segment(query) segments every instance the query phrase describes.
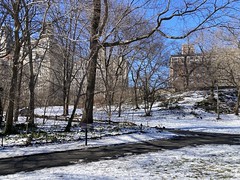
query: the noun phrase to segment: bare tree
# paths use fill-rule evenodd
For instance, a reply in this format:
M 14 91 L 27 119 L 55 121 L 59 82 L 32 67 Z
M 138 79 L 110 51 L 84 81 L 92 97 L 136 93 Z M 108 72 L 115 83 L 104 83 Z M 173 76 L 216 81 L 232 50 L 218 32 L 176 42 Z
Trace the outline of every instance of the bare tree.
M 144 43 L 141 43 L 137 46 L 134 48 L 133 53 L 131 53 L 129 62 L 130 66 L 129 68 L 130 74 L 130 78 L 132 82 L 133 90 L 133 100 L 135 108 L 136 109 L 140 109 L 139 103 L 139 89 L 140 73 L 142 69 L 143 63 L 144 62 L 143 60 L 142 49 L 144 49 L 144 45 L 148 44 L 148 42 L 145 43 L 145 41 L 140 41 Z
M 9 19 L 13 19 L 8 22 L 12 29 L 14 29 L 13 34 L 14 39 L 14 43 L 12 52 L 13 56 L 12 61 L 12 73 L 9 94 L 9 100 L 8 107 L 6 115 L 6 124 L 5 128 L 4 133 L 8 134 L 12 132 L 13 130 L 13 125 L 14 111 L 18 110 L 19 109 L 15 109 L 16 105 L 17 89 L 18 82 L 22 83 L 19 80 L 19 70 L 21 69 L 20 65 L 22 64 L 23 58 L 21 58 L 21 51 L 23 44 L 28 44 L 28 50 L 29 50 L 27 54 L 30 56 L 32 55 L 31 51 L 30 42 L 29 38 L 32 32 L 30 28 L 33 23 L 32 18 L 36 15 L 34 11 L 30 13 L 31 9 L 37 4 L 44 1 L 42 1 L 36 2 L 28 0 L 18 1 L 11 1 L 5 0 L 7 1 L 1 1 L 0 6 L 1 8 L 5 9 L 8 14 Z M 25 55 L 24 53 L 23 56 Z
M 235 114 L 238 115 L 239 115 L 240 96 L 240 71 L 239 73 L 240 65 L 240 50 L 237 48 L 229 48 L 225 49 L 221 49 L 221 59 L 220 57 L 221 63 L 221 68 L 222 76 L 224 76 L 225 81 L 230 85 L 231 85 L 236 88 L 237 92 L 237 99 L 235 107 Z
M 234 48 L 234 49 L 229 52 L 230 54 L 229 61 L 226 70 L 227 71 L 229 76 L 230 76 L 230 80 L 231 84 L 235 86 L 237 90 L 237 101 L 235 107 L 235 114 L 238 115 L 239 115 L 240 95 L 240 75 L 239 71 L 240 55 L 240 39 L 239 41 L 240 33 L 240 29 L 238 23 L 239 25 L 240 18 L 238 17 L 236 17 L 229 13 L 230 21 L 227 25 L 223 26 L 227 31 L 228 32 L 224 37 L 225 40 L 229 42 Z M 236 7 L 238 13 L 240 12 L 239 7 Z M 233 52 L 231 54 L 231 51 L 235 51 Z
M 101 47 L 109 47 L 129 44 L 140 40 L 145 39 L 157 32 L 163 36 L 167 38 L 177 39 L 186 37 L 193 32 L 199 29 L 205 28 L 204 24 L 205 25 L 212 26 L 216 24 L 212 21 L 215 17 L 215 22 L 220 23 L 216 19 L 218 18 L 219 13 L 229 6 L 238 1 L 225 1 L 220 3 L 217 1 L 195 1 L 194 3 L 186 1 L 180 2 L 180 5 L 177 9 L 174 5 L 170 0 L 165 3 L 156 3 L 156 8 L 162 11 L 155 14 L 156 24 L 153 29 L 146 29 L 134 35 L 126 36 L 120 36 L 117 41 L 112 41 L 112 36 L 116 30 L 120 28 L 122 24 L 122 22 L 126 20 L 128 16 L 134 12 L 143 10 L 143 14 L 145 11 L 140 8 L 145 8 L 150 5 L 154 5 L 149 1 L 143 2 L 143 4 L 136 3 L 135 1 L 125 2 L 127 3 L 119 2 L 126 5 L 125 11 L 118 17 L 116 17 L 116 23 L 112 25 L 111 30 L 103 34 L 109 18 L 109 4 L 108 0 L 100 1 L 102 0 L 93 0 L 92 6 L 91 19 L 91 25 L 90 32 L 91 30 L 90 41 L 90 50 L 88 71 L 86 96 L 83 117 L 81 122 L 88 123 L 93 123 L 93 111 L 94 95 L 96 75 L 96 67 L 98 56 L 98 52 Z M 167 25 L 167 22 L 171 21 L 172 19 L 180 17 L 184 19 L 190 17 L 195 17 L 198 22 L 192 27 L 188 27 L 188 30 L 184 32 L 180 35 L 174 35 L 166 33 L 162 27 L 163 25 Z M 136 23 L 134 28 L 140 28 L 143 24 L 140 26 L 137 24 L 139 19 L 136 19 Z M 147 20 L 149 23 L 154 21 Z M 208 24 L 208 22 L 212 22 L 212 24 Z M 140 20 L 143 16 L 140 15 Z M 152 20 L 154 17 L 151 17 Z M 105 6 L 102 8 L 101 6 Z
M 75 103 L 74 101 L 74 105 L 70 118 L 68 119 L 68 123 L 65 129 L 66 132 L 69 132 L 71 128 L 72 124 L 75 114 L 77 108 L 79 103 L 79 101 L 83 94 L 82 93 L 83 88 L 83 84 L 85 80 L 85 78 L 87 74 L 85 72 L 81 78 L 81 79 L 78 85 L 78 88 Z
M 58 35 L 55 36 L 62 52 L 63 60 L 57 63 L 60 63 L 61 71 L 57 76 L 60 76 L 60 82 L 62 90 L 64 115 L 69 115 L 69 106 L 71 98 L 71 85 L 74 79 L 74 70 L 76 70 L 75 66 L 77 61 L 81 61 L 85 59 L 83 51 L 85 51 L 84 45 L 86 46 L 80 39 L 84 34 L 83 30 L 86 26 L 85 21 L 83 17 L 83 12 L 84 6 L 79 5 L 79 0 L 71 0 L 71 6 L 69 6 L 69 1 L 64 1 L 60 3 L 57 8 L 55 7 L 51 15 Z M 55 22 L 54 19 L 58 19 Z
M 109 47 L 111 48 L 103 48 L 101 49 L 98 63 L 99 77 L 97 81 L 97 82 L 103 86 L 103 88 L 102 89 L 100 85 L 100 88 L 95 91 L 100 91 L 101 94 L 103 94 L 104 103 L 106 106 L 105 111 L 106 109 L 107 115 L 108 113 L 109 122 L 110 124 L 113 108 L 112 110 L 114 103 L 115 105 L 117 100 L 116 99 L 118 94 L 119 101 L 118 106 L 119 110 L 121 108 L 122 94 L 123 88 L 127 89 L 126 79 L 128 79 L 128 63 L 125 58 L 128 52 L 123 50 L 125 49 L 124 48 L 118 47 L 119 48 L 113 47 Z M 103 93 L 101 93 L 102 90 Z
M 14 35 L 14 44 L 13 57 L 12 62 L 13 60 L 12 70 L 12 74 L 10 87 L 9 94 L 9 101 L 8 108 L 6 116 L 6 123 L 4 131 L 5 134 L 10 134 L 13 130 L 13 117 L 15 100 L 17 87 L 16 88 L 18 77 L 18 67 L 20 54 L 21 46 L 21 40 L 20 36 L 21 26 L 21 18 L 22 18 L 20 14 L 21 12 L 21 3 L 18 1 L 1 1 L 1 2 L 0 6 L 6 9 L 7 9 L 9 16 L 13 19 Z
M 0 90 L 0 125 L 1 127 L 2 123 L 4 112 L 3 114 L 5 101 L 7 99 L 5 95 L 5 91 L 6 93 L 8 89 L 8 81 L 7 77 L 10 75 L 10 71 L 8 67 L 9 63 L 8 62 L 11 47 L 12 43 L 12 32 L 10 27 L 6 25 L 5 24 L 8 18 L 8 13 L 6 9 L 1 6 L 0 7 L 0 61 L 1 59 L 0 66 L 0 79 L 1 83 Z
M 152 107 L 157 98 L 157 95 L 160 94 L 160 89 L 166 88 L 168 78 L 167 67 L 167 62 L 168 54 L 167 50 L 166 45 L 161 38 L 157 38 L 156 36 L 151 36 L 148 43 L 149 44 L 145 44 L 145 48 L 143 48 L 142 58 L 138 64 L 140 64 L 139 77 L 139 88 L 141 96 L 143 100 L 145 113 L 146 116 L 151 116 L 151 113 Z
M 25 9 L 26 13 L 25 24 L 26 24 L 25 31 L 25 42 L 27 50 L 26 50 L 28 58 L 29 70 L 29 86 L 28 84 L 29 92 L 29 117 L 28 122 L 30 126 L 34 126 L 34 116 L 35 102 L 36 100 L 35 95 L 35 91 L 37 80 L 39 70 L 36 70 L 41 67 L 36 67 L 35 62 L 37 57 L 34 53 L 34 49 L 38 47 L 39 45 L 40 40 L 42 37 L 42 33 L 45 33 L 44 29 L 46 25 L 45 21 L 48 10 L 50 6 L 50 4 L 48 1 L 44 2 L 39 1 L 39 2 L 33 5 L 32 6 L 32 1 L 23 1 L 23 5 Z M 31 36 L 34 34 L 38 34 L 38 37 L 34 39 L 34 43 Z M 38 15 L 42 13 L 42 16 Z M 37 8 L 40 7 L 42 8 Z

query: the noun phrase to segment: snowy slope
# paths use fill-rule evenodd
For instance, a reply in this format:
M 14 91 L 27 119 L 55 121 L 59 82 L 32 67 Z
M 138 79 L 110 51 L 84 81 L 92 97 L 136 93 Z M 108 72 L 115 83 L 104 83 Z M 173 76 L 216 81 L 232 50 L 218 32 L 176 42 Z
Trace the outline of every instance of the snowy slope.
M 24 172 L 6 176 L 0 176 L 0 179 L 95 179 L 168 179 L 240 179 L 240 147 L 227 145 L 207 145 L 195 147 L 187 147 L 176 150 L 169 150 L 146 154 L 129 156 L 113 160 L 105 160 L 86 164 L 76 161 L 76 165 L 52 168 L 26 173 Z M 124 110 L 121 117 L 117 117 L 117 112 L 113 113 L 111 120 L 117 122 L 132 122 L 138 125 L 120 131 L 109 133 L 109 130 L 96 133 L 93 135 L 108 135 L 101 138 L 91 139 L 88 142 L 89 146 L 98 146 L 112 144 L 134 142 L 153 139 L 170 138 L 175 135 L 171 133 L 158 131 L 153 127 L 179 128 L 185 130 L 198 131 L 228 133 L 240 134 L 240 117 L 233 114 L 220 114 L 221 119 L 217 121 L 217 115 L 213 112 L 207 112 L 200 108 L 194 108 L 195 103 L 201 101 L 206 98 L 206 93 L 202 92 L 187 92 L 187 93 L 174 95 L 181 97 L 177 104 L 178 108 L 172 110 L 161 107 L 158 102 L 154 105 L 152 117 L 143 117 L 144 109 L 135 110 L 128 106 L 123 107 Z M 12 146 L 0 147 L 0 158 L 7 157 L 62 150 L 84 148 L 84 141 L 80 139 L 78 141 L 74 141 L 59 143 L 51 143 L 47 145 L 23 147 L 14 146 L 15 141 L 9 142 Z M 35 113 L 39 114 L 58 115 L 62 113 L 61 107 L 47 108 L 45 113 L 41 108 L 36 109 Z M 42 128 L 52 127 L 53 124 L 61 129 L 67 122 L 47 120 L 43 126 L 41 118 L 37 123 L 42 124 Z M 100 120 L 107 120 L 107 116 L 104 110 L 95 108 L 94 113 L 94 118 Z M 80 132 L 76 130 L 74 137 L 79 138 Z M 140 133 L 139 128 L 142 123 L 144 133 Z M 81 115 L 81 110 L 78 110 L 78 114 Z M 22 118 L 21 122 L 24 122 L 24 118 Z

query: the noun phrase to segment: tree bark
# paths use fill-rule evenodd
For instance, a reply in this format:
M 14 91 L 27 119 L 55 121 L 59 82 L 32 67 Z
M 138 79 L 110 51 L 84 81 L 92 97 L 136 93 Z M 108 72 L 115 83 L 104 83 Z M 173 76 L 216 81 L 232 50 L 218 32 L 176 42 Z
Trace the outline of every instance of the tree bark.
M 68 123 L 65 129 L 65 132 L 70 132 L 70 131 L 74 117 L 77 107 L 78 106 L 81 95 L 82 89 L 83 89 L 83 85 L 86 75 L 87 74 L 85 74 L 82 79 L 80 83 L 80 85 L 78 91 L 77 98 L 74 104 L 73 110 L 71 114 L 71 116 L 68 120 Z
M 26 11 L 26 37 L 27 51 L 29 62 L 29 69 L 30 73 L 29 82 L 29 94 L 30 92 L 29 99 L 29 111 L 27 115 L 28 115 L 28 122 L 30 127 L 34 126 L 34 118 L 35 100 L 35 90 L 36 80 L 36 76 L 34 73 L 33 55 L 33 53 L 32 49 L 33 49 L 31 41 L 31 33 L 30 35 L 31 28 L 28 26 L 30 26 L 30 22 L 29 15 L 30 17 L 29 10 L 26 4 L 24 3 Z
M 22 90 L 21 89 L 22 82 L 23 70 L 23 62 L 22 60 L 20 64 L 19 62 L 20 66 L 20 71 L 18 77 L 17 91 L 16 94 L 17 96 L 15 102 L 16 100 L 15 106 L 14 121 L 15 122 L 19 121 L 18 120 L 19 114 L 20 103 Z
M 69 106 L 70 96 L 70 92 L 71 80 L 72 68 L 70 68 L 70 55 L 69 48 L 70 50 L 70 46 L 67 41 L 66 45 L 67 43 L 66 47 L 67 51 L 64 58 L 63 69 L 63 115 L 66 116 L 69 114 Z
M 139 68 L 136 73 L 136 80 L 132 71 L 132 74 L 131 72 L 132 79 L 134 83 L 134 99 L 135 107 L 136 109 L 140 109 L 138 102 L 138 88 L 139 74 Z
M 90 55 L 88 67 L 87 84 L 85 102 L 82 120 L 82 123 L 86 123 L 89 124 L 93 123 L 93 115 L 94 95 L 95 88 L 96 74 L 96 69 L 98 56 L 98 52 L 100 47 L 98 41 L 98 32 L 100 24 L 101 8 L 101 0 L 93 0 L 93 8 L 91 24 L 91 29 L 90 48 Z
M 239 115 L 239 111 L 240 97 L 240 89 L 238 89 L 237 94 L 237 100 L 235 108 L 235 115 Z
M 3 89 L 4 88 L 0 87 L 0 128 L 2 125 L 3 115 L 3 111 L 2 98 L 2 93 Z
M 19 57 L 20 47 L 17 47 L 18 45 L 16 46 L 15 51 L 15 52 L 13 60 L 14 61 L 12 69 L 12 75 L 10 88 L 9 93 L 9 100 L 8 107 L 6 115 L 6 123 L 4 131 L 4 134 L 11 134 L 13 131 L 13 117 L 14 111 L 15 99 L 17 87 L 18 71 L 18 61 Z M 17 44 L 19 43 L 15 43 Z
M 18 67 L 20 54 L 21 46 L 19 34 L 20 27 L 19 16 L 18 18 L 19 8 L 19 3 L 15 3 L 13 4 L 14 12 L 14 16 L 13 14 L 14 22 L 14 28 L 15 26 L 14 35 L 15 39 L 14 50 L 13 61 L 12 70 L 12 74 L 10 87 L 9 94 L 9 100 L 8 107 L 6 115 L 6 122 L 4 130 L 4 134 L 11 134 L 13 131 L 13 125 L 14 109 L 16 93 L 17 88 L 18 74 Z
M 65 59 L 64 60 L 64 73 L 63 88 L 63 115 L 66 116 L 69 114 L 69 110 L 68 112 L 69 108 L 69 87 L 68 83 L 69 85 L 68 79 L 69 81 L 68 74 L 68 58 L 67 58 Z
M 32 56 L 32 50 L 30 46 L 29 51 L 30 51 L 29 54 L 29 62 L 30 72 L 29 89 L 30 94 L 29 105 L 29 117 L 28 121 L 30 126 L 33 126 L 34 124 L 34 117 L 35 101 L 35 83 L 36 85 L 35 81 L 35 77 L 33 67 L 34 69 L 33 64 Z

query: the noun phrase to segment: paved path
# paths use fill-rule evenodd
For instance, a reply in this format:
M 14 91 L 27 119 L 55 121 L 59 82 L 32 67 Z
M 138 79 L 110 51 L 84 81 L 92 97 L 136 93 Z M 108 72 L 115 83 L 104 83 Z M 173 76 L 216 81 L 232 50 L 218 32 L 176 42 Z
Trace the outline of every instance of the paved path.
M 131 144 L 124 144 L 107 146 L 97 147 L 91 147 L 83 149 L 49 153 L 32 155 L 17 157 L 0 159 L 0 175 L 12 174 L 23 171 L 31 171 L 49 167 L 64 166 L 70 165 L 76 163 L 80 161 L 87 162 L 97 161 L 105 159 L 112 159 L 129 155 L 134 154 L 139 154 L 151 152 L 168 149 L 177 149 L 183 147 L 190 146 L 194 146 L 206 144 L 221 144 L 240 145 L 240 135 L 226 134 L 191 132 L 190 131 L 174 130 L 169 129 L 167 130 L 180 135 L 172 139 L 163 139 L 137 143 Z

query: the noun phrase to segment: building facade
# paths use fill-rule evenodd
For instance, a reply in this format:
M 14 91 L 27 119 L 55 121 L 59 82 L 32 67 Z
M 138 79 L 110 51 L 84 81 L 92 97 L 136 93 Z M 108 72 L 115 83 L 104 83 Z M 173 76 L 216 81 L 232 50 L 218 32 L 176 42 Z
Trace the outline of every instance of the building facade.
M 32 40 L 32 55 L 35 80 L 35 101 L 36 106 L 63 105 L 64 101 L 63 97 L 66 90 L 64 86 L 67 82 L 71 84 L 70 88 L 66 91 L 70 91 L 70 104 L 73 104 L 79 89 L 80 84 L 87 71 L 87 60 L 76 56 L 66 50 L 63 46 L 58 43 L 58 41 L 54 35 L 54 30 L 51 24 L 47 24 L 39 40 Z M 27 107 L 29 100 L 29 79 L 30 75 L 29 62 L 29 57 L 22 46 L 20 60 L 23 64 L 22 69 L 23 74 L 22 79 L 21 91 L 22 107 Z M 108 77 L 111 85 L 115 84 L 115 79 L 119 80 L 116 86 L 120 86 L 122 80 L 126 81 L 128 71 L 126 68 L 126 64 L 120 59 L 111 59 L 108 71 L 109 72 Z M 102 49 L 99 54 L 96 82 L 96 96 L 106 91 L 106 87 L 104 84 L 104 75 L 106 71 L 106 66 L 104 58 Z M 0 62 L 1 84 L 5 83 L 6 87 L 9 83 L 11 77 L 12 55 L 10 50 L 8 56 L 0 57 Z M 10 45 L 12 41 L 6 39 L 6 37 L 7 31 L 4 31 L 1 40 L 1 48 L 6 47 L 11 47 Z M 82 94 L 84 93 L 86 78 L 84 79 Z M 6 50 L 1 52 L 6 54 Z M 7 87 L 3 90 L 7 92 Z M 5 43 L 9 41 L 9 44 Z
M 216 85 L 220 88 L 227 88 L 236 86 L 232 78 L 240 76 L 240 71 L 236 71 L 236 67 L 239 62 L 240 58 L 240 48 L 217 48 L 209 52 L 203 54 L 195 53 L 194 46 L 192 45 L 183 45 L 181 53 L 170 57 L 170 61 L 169 86 L 176 91 L 193 90 L 198 90 L 214 88 Z
M 209 68 L 208 70 L 209 60 L 205 56 L 201 54 L 195 53 L 194 46 L 192 45 L 184 45 L 183 44 L 181 53 L 176 55 L 172 55 L 170 58 L 170 71 L 169 75 L 170 75 L 169 83 L 170 87 L 176 90 L 177 91 L 189 90 L 202 89 L 209 87 L 211 83 L 211 79 L 207 78 L 209 77 Z

